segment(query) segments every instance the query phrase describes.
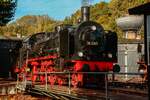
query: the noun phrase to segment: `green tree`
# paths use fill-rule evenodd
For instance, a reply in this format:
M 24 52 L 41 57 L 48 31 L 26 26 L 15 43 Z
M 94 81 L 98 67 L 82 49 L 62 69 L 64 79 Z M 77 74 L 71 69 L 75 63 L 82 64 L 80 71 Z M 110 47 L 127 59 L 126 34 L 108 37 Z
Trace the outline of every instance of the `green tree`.
M 0 0 L 0 26 L 6 25 L 9 21 L 11 21 L 14 15 L 16 6 L 17 0 Z

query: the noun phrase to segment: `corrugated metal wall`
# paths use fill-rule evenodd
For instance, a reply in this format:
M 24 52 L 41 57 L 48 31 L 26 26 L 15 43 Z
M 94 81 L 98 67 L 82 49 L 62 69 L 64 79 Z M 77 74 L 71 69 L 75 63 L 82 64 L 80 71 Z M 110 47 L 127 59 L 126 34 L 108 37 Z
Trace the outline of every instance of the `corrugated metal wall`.
M 130 72 L 137 72 L 138 70 L 138 64 L 137 63 L 139 59 L 139 55 L 143 54 L 144 50 L 144 46 L 142 43 L 142 53 L 138 53 L 137 50 L 137 48 L 138 44 L 136 43 L 134 44 L 118 44 L 118 62 L 121 66 L 121 72 L 125 72 L 125 66 L 127 63 L 127 71 Z M 125 55 L 127 57 L 127 61 L 125 61 Z

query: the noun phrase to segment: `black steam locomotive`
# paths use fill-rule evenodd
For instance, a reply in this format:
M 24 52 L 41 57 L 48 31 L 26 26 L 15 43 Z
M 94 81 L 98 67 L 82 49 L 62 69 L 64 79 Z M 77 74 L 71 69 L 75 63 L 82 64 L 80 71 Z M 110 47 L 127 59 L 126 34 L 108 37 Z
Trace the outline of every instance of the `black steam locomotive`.
M 23 50 L 27 50 L 29 55 L 27 59 L 28 59 L 28 66 L 23 67 L 23 68 L 28 67 L 32 68 L 33 73 L 37 71 L 36 67 L 42 70 L 39 71 L 47 71 L 49 70 L 51 72 L 56 71 L 60 71 L 69 70 L 75 72 L 104 72 L 111 71 L 118 72 L 120 68 L 116 65 L 113 64 L 118 62 L 117 61 L 117 34 L 114 32 L 109 31 L 105 31 L 101 25 L 95 22 L 89 20 L 90 11 L 89 7 L 86 6 L 81 8 L 82 14 L 82 20 L 79 24 L 75 26 L 71 25 L 60 25 L 56 27 L 54 32 L 46 33 L 44 32 L 35 34 L 27 38 L 24 42 Z M 88 75 L 82 74 L 73 74 L 72 77 L 72 84 L 75 85 L 79 85 L 77 84 L 83 85 L 86 81 L 92 79 L 90 75 L 90 79 Z M 44 61 L 47 61 L 47 65 L 46 67 L 42 67 Z M 55 63 L 48 65 L 49 61 L 53 62 Z M 32 78 L 32 82 L 36 80 L 36 75 L 35 78 Z M 60 79 L 58 76 L 55 80 Z M 101 79 L 101 76 L 96 77 Z
M 40 53 L 50 49 L 56 50 L 60 57 L 65 58 L 73 58 L 76 56 L 79 60 L 100 61 L 110 61 L 117 62 L 117 34 L 114 32 L 109 31 L 105 31 L 101 25 L 95 22 L 91 21 L 89 21 L 89 17 L 87 17 L 87 15 L 89 16 L 89 7 L 82 7 L 83 12 L 85 10 L 82 15 L 83 17 L 83 21 L 77 25 L 76 26 L 68 25 L 60 25 L 56 27 L 54 32 L 47 33 L 43 32 L 41 33 L 37 33 L 31 36 L 29 36 L 26 40 L 25 38 L 25 43 L 29 43 L 27 44 L 31 46 L 32 52 Z

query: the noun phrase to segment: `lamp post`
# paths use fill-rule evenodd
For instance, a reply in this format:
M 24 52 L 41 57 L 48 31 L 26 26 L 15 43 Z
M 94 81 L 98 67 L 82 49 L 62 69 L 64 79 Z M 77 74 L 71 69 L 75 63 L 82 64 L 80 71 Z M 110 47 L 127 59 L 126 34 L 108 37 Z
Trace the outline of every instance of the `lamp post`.
M 125 47 L 125 54 L 124 52 L 125 56 L 125 73 L 129 72 L 128 71 L 128 53 L 127 44 Z M 128 75 L 126 73 L 125 78 L 126 81 L 128 79 Z

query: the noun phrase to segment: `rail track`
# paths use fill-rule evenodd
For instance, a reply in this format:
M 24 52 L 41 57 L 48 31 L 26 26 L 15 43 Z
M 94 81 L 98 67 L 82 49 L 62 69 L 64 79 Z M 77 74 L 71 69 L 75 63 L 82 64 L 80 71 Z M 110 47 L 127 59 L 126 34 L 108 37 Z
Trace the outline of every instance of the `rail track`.
M 135 79 L 131 81 L 109 81 L 108 84 L 110 87 L 116 87 L 125 88 L 138 89 L 143 90 L 148 89 L 147 81 L 138 81 Z
M 88 100 L 82 97 L 75 96 L 70 94 L 64 93 L 60 91 L 59 92 L 54 90 L 52 91 L 47 91 L 40 88 L 31 88 L 31 87 L 27 89 L 26 92 L 32 94 L 30 95 L 35 95 L 46 96 L 53 100 Z
M 116 100 L 118 99 L 114 99 L 112 98 L 116 98 L 120 96 L 121 97 L 123 93 L 123 96 L 127 97 L 129 96 L 129 99 L 124 99 L 124 97 L 121 99 L 124 100 L 129 100 L 134 97 L 135 98 L 138 100 L 147 100 L 146 97 L 148 95 L 146 90 L 143 90 L 143 91 L 139 89 L 140 90 L 128 88 L 121 88 L 117 87 L 119 88 L 113 87 L 115 88 L 109 87 L 108 88 L 107 93 L 106 95 L 106 90 L 104 89 L 98 90 L 100 89 L 94 88 L 96 89 L 79 88 L 72 88 L 71 86 L 70 90 L 71 92 L 69 95 L 68 88 L 67 86 L 60 86 L 56 85 L 52 87 L 49 87 L 46 91 L 44 86 L 36 86 L 32 88 L 31 87 L 27 89 L 27 91 L 28 93 L 40 95 L 49 97 L 53 99 L 60 100 Z M 143 99 L 140 99 L 141 98 Z
M 113 93 L 121 93 L 133 95 L 146 96 L 148 95 L 148 91 L 144 91 L 131 89 L 117 88 L 110 88 L 109 91 L 111 91 Z

